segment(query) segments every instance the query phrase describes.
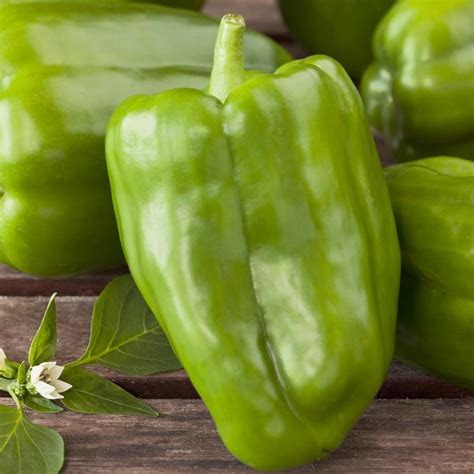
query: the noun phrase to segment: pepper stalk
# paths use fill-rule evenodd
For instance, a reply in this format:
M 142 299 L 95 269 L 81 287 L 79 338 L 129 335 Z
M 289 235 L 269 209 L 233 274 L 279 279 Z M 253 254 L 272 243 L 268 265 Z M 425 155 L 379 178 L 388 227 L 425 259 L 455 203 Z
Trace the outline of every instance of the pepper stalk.
M 241 15 L 235 14 L 226 14 L 221 21 L 215 46 L 213 66 L 210 79 L 209 92 L 223 102 L 234 89 L 243 83 L 245 79 L 245 75 L 243 42 L 246 25 L 245 19 Z

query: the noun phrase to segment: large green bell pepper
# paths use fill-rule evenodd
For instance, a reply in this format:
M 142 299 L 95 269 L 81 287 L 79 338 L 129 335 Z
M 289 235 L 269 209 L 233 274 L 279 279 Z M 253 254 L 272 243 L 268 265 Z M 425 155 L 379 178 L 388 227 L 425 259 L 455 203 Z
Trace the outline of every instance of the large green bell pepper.
M 119 266 L 123 261 L 112 205 L 105 162 L 104 139 L 106 126 L 115 107 L 128 96 L 139 93 L 150 93 L 174 87 L 206 87 L 213 58 L 211 50 L 217 34 L 218 22 L 195 13 L 149 5 L 122 5 L 45 3 L 5 6 L 0 11 L 0 261 L 31 274 L 57 276 Z M 261 35 L 251 32 L 246 41 L 247 64 L 248 68 L 272 71 L 290 58 L 278 45 Z
M 455 0 L 443 1 L 421 0 L 399 0 L 379 24 L 374 37 L 374 49 L 375 61 L 364 74 L 362 85 L 362 93 L 372 125 L 388 139 L 398 160 L 404 161 L 431 156 L 446 155 L 474 159 L 474 0 Z
M 183 8 L 196 10 L 200 10 L 206 0 L 98 0 L 99 2 L 110 3 L 153 3 L 175 8 Z M 88 0 L 0 0 L 0 5 L 23 3 L 64 3 L 87 3 Z
M 258 469 L 284 469 L 318 459 L 337 448 L 378 391 L 392 359 L 399 280 L 399 251 L 389 198 L 376 150 L 357 91 L 341 66 L 329 57 L 317 56 L 287 64 L 272 75 L 261 75 L 244 82 L 241 41 L 244 25 L 242 17 L 231 15 L 224 17 L 216 49 L 215 62 L 208 93 L 190 89 L 177 89 L 156 95 L 130 98 L 114 113 L 107 136 L 107 162 L 120 235 L 131 273 L 212 415 L 226 446 L 242 461 Z
M 397 225 L 403 264 L 400 297 L 397 345 L 398 356 L 403 360 L 413 362 L 451 381 L 474 389 L 474 163 L 464 159 L 445 157 L 439 157 L 420 160 L 387 168 L 386 175 Z
M 378 22 L 395 0 L 279 0 L 280 8 L 286 23 L 293 36 L 312 53 L 322 53 L 333 57 L 343 65 L 352 77 L 359 79 L 372 58 L 371 45 L 372 36 Z

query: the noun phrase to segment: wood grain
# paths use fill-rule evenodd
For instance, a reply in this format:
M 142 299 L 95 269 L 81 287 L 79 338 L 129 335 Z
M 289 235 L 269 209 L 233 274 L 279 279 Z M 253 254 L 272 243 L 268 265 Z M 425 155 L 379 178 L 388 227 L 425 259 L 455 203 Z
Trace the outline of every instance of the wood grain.
M 98 295 L 113 278 L 126 272 L 126 269 L 118 269 L 114 271 L 82 275 L 70 278 L 61 278 L 55 279 L 39 278 L 24 274 L 20 272 L 10 268 L 5 265 L 0 264 L 0 295 L 5 296 L 48 296 L 55 292 L 65 295 L 90 296 Z
M 12 359 L 20 360 L 26 356 L 29 344 L 40 321 L 48 300 L 44 297 L 0 297 L 0 345 Z M 58 330 L 59 339 L 58 360 L 62 364 L 76 359 L 83 353 L 89 337 L 90 317 L 95 297 L 58 297 L 57 302 Z M 461 389 L 425 374 L 421 370 L 411 368 L 395 362 L 385 383 L 379 393 L 379 398 L 452 398 L 474 396 L 474 392 Z M 102 368 L 97 371 L 109 377 L 129 391 L 143 398 L 196 398 L 197 394 L 184 371 L 161 374 L 148 377 L 133 377 L 117 374 Z
M 215 427 L 202 402 L 198 400 L 148 400 L 162 415 L 157 419 L 117 416 L 93 416 L 67 412 L 52 416 L 32 415 L 33 420 L 58 430 L 65 437 L 67 462 L 64 473 L 89 472 L 99 473 L 112 472 L 140 473 L 163 472 L 254 472 L 245 467 L 229 454 L 218 437 Z M 358 423 L 344 443 L 328 460 L 291 471 L 295 473 L 317 472 L 326 473 L 352 473 L 381 472 L 406 473 L 447 472 L 474 473 L 474 399 L 456 400 L 376 400 Z

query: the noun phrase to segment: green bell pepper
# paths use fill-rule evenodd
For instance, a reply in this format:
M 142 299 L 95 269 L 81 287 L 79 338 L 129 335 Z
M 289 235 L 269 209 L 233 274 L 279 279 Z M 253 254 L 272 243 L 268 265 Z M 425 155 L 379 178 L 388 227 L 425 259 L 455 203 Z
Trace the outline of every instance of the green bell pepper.
M 402 272 L 396 353 L 402 360 L 415 363 L 449 380 L 474 389 L 474 162 L 446 156 L 419 160 L 387 168 L 386 176 L 396 220 L 402 255 Z
M 377 24 L 395 0 L 279 0 L 280 8 L 285 21 L 292 35 L 311 53 L 322 53 L 333 57 L 343 65 L 352 77 L 358 79 L 372 60 L 371 45 L 372 36 Z
M 118 225 L 126 258 L 136 283 L 169 338 L 179 358 L 214 419 L 226 447 L 242 461 L 257 469 L 285 469 L 321 458 L 338 447 L 379 389 L 391 362 L 394 343 L 399 279 L 399 250 L 389 198 L 377 154 L 358 93 L 342 67 L 329 57 L 317 56 L 283 65 L 274 75 L 260 75 L 245 82 L 242 55 L 243 18 L 228 14 L 222 21 L 208 93 L 191 89 L 177 89 L 152 96 L 139 96 L 125 101 L 113 115 L 107 135 L 107 162 Z
M 108 3 L 152 3 L 175 8 L 183 8 L 187 9 L 200 10 L 206 0 L 98 0 L 99 2 Z M 87 3 L 88 0 L 0 0 L 0 5 L 23 3 Z
M 399 0 L 379 24 L 374 37 L 374 49 L 375 61 L 364 74 L 362 85 L 362 93 L 371 123 L 389 142 L 398 161 L 405 161 L 431 156 L 448 155 L 474 160 L 474 0 L 454 0 L 434 2 L 430 0 Z
M 125 98 L 138 93 L 150 93 L 175 87 L 207 87 L 212 63 L 212 47 L 217 34 L 219 22 L 195 13 L 149 5 L 66 4 L 37 3 L 0 7 L 0 261 L 30 274 L 54 276 L 66 275 L 120 266 L 124 263 L 112 205 L 105 161 L 104 140 L 106 127 L 114 109 Z M 286 52 L 265 36 L 251 32 L 246 41 L 247 67 L 269 72 L 290 59 Z

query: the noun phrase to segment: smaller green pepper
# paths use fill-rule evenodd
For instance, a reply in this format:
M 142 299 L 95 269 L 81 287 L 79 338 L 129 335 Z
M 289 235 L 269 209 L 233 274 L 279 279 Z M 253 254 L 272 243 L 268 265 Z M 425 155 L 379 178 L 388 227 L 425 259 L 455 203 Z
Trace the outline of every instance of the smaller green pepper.
M 451 0 L 447 1 L 417 0 L 399 0 L 387 14 L 377 28 L 374 37 L 374 50 L 375 62 L 367 69 L 362 80 L 362 94 L 372 126 L 387 138 L 398 161 L 406 161 L 431 156 L 448 155 L 474 160 L 474 0 Z
M 453 157 L 439 157 L 420 160 L 387 168 L 385 172 L 396 220 L 402 255 L 402 270 L 396 352 L 400 359 L 415 363 L 448 380 L 474 389 L 474 171 L 474 162 Z
M 150 4 L 73 2 L 51 3 L 45 2 L 0 6 L 0 261 L 24 272 L 40 276 L 57 277 L 118 267 L 124 263 L 113 210 L 105 161 L 104 140 L 106 126 L 114 110 L 122 100 L 132 95 L 156 92 L 177 87 L 205 88 L 207 84 L 212 64 L 212 49 L 218 30 L 218 22 L 203 15 L 188 11 L 165 8 Z M 246 69 L 270 72 L 290 59 L 287 53 L 270 39 L 250 31 L 245 41 Z
M 311 53 L 321 53 L 329 55 L 339 61 L 353 78 L 359 79 L 372 58 L 371 45 L 372 35 L 379 21 L 395 0 L 279 0 L 281 11 L 289 30 L 302 45 Z

